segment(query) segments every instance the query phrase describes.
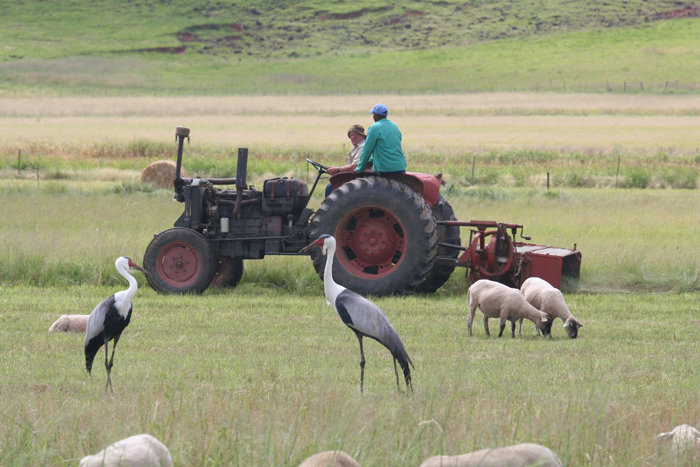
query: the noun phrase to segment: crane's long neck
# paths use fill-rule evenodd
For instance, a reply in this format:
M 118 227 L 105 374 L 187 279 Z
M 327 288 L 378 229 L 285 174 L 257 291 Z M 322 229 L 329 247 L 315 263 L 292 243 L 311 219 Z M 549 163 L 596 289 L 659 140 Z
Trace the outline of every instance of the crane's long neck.
M 328 304 L 333 304 L 336 298 L 345 288 L 339 285 L 333 280 L 332 273 L 334 259 L 335 255 L 336 247 L 335 243 L 329 243 L 324 273 L 324 290 Z
M 138 287 L 136 279 L 124 268 L 119 268 L 118 272 L 128 281 L 129 285 L 128 289 L 115 293 L 115 304 L 121 316 L 127 317 L 131 302 L 137 291 Z

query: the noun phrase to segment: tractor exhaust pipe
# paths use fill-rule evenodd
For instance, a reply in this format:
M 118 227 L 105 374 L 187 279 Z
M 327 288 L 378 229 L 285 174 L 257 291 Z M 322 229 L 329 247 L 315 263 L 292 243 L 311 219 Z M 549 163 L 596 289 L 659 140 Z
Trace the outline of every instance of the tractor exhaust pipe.
M 238 155 L 236 177 L 236 186 L 237 192 L 236 203 L 234 208 L 233 217 L 234 220 L 238 220 L 240 217 L 241 204 L 244 191 L 246 187 L 247 164 L 248 154 L 248 148 L 238 148 Z
M 181 179 L 181 167 L 183 148 L 184 140 L 186 137 L 189 143 L 189 139 L 190 129 L 181 125 L 176 128 L 176 141 L 178 141 L 178 149 L 176 166 L 175 179 Z
M 175 199 L 181 202 L 184 201 L 183 189 L 183 185 L 181 177 L 181 170 L 183 147 L 185 138 L 189 141 L 190 128 L 179 126 L 176 129 L 176 141 L 178 141 L 178 149 L 174 182 Z

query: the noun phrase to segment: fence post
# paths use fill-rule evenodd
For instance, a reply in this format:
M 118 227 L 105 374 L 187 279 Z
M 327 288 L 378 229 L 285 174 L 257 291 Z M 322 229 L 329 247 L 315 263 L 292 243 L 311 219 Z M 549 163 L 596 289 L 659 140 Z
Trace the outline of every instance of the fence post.
M 618 158 L 617 171 L 616 173 L 615 186 L 613 187 L 617 188 L 617 184 L 618 180 L 620 165 L 620 154 L 618 154 Z
M 474 182 L 475 164 L 475 155 L 473 155 L 472 172 L 471 176 L 472 182 L 472 183 Z
M 22 149 L 18 150 L 18 162 L 17 167 L 18 175 L 20 175 L 21 161 L 21 150 Z
M 550 182 L 550 174 L 551 173 L 547 172 L 547 189 L 549 192 Z

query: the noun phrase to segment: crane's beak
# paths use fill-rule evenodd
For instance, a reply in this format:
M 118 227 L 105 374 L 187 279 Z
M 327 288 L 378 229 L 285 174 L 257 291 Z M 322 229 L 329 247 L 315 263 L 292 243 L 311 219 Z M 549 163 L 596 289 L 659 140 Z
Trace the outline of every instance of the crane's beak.
M 307 246 L 300 250 L 299 253 L 303 253 L 311 250 L 314 246 L 322 247 L 324 243 L 325 239 L 324 238 L 320 238 L 315 241 Z
M 142 272 L 143 273 L 147 275 L 150 275 L 150 273 L 141 267 L 135 264 L 131 264 L 130 267 L 137 270 Z
M 304 253 L 310 251 L 312 248 L 316 246 L 315 243 L 312 243 L 298 251 L 300 252 L 298 253 Z

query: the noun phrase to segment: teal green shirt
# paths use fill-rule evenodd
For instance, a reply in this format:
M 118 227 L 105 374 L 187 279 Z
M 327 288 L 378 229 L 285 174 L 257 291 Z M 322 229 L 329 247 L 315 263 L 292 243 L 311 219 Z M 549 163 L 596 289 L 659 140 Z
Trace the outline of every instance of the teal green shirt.
M 369 161 L 372 160 L 374 171 L 379 173 L 392 172 L 406 170 L 406 159 L 401 147 L 402 135 L 397 125 L 385 118 L 374 123 L 369 127 L 362 154 L 359 162 L 355 170 L 356 173 L 361 173 Z

